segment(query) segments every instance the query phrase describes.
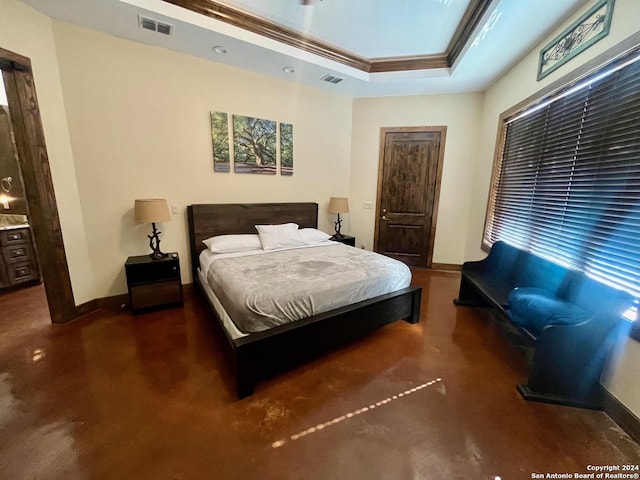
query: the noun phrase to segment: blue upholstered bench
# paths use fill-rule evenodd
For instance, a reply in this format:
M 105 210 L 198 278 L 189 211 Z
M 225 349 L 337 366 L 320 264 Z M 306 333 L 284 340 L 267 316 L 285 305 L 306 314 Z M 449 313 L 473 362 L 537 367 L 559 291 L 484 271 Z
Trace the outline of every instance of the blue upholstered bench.
M 518 385 L 518 389 L 525 399 L 590 408 L 601 408 L 601 389 L 599 381 L 611 343 L 612 334 L 623 320 L 622 314 L 634 304 L 634 298 L 627 293 L 591 279 L 585 275 L 499 241 L 494 244 L 487 258 L 480 261 L 464 263 L 457 305 L 484 306 L 494 307 L 512 323 L 534 349 L 532 361 L 527 384 Z

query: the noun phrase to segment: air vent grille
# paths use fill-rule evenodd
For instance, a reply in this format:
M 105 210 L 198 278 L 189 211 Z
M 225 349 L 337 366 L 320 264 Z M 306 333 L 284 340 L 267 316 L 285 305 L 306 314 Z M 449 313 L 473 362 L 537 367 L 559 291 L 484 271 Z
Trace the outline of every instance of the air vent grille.
M 343 78 L 338 77 L 328 74 L 324 76 L 320 79 L 323 81 L 334 84 L 340 83 L 343 79 Z
M 160 23 L 160 21 L 157 25 L 157 29 L 158 33 L 161 33 L 167 35 L 171 35 L 172 31 L 172 26 L 168 24 Z
M 145 29 L 151 31 L 157 32 L 165 35 L 172 36 L 174 26 L 151 18 L 145 17 L 139 15 L 138 18 L 139 28 Z

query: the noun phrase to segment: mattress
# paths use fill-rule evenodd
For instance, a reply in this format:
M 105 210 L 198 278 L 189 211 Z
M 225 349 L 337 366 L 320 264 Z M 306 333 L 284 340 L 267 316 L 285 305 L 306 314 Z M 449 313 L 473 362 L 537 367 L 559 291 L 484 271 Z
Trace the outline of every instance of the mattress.
M 226 254 L 213 254 L 206 249 L 200 256 L 201 278 L 204 277 L 213 294 L 240 332 L 247 334 L 261 331 L 395 291 L 410 286 L 411 272 L 405 264 L 388 257 L 335 242 L 328 241 L 308 246 L 275 251 L 256 251 Z
M 230 338 L 234 340 L 248 335 L 248 334 L 241 332 L 237 327 L 217 298 L 208 284 L 205 275 L 199 267 L 198 272 L 198 277 L 202 288 L 208 298 L 210 303 L 220 319 L 225 330 Z

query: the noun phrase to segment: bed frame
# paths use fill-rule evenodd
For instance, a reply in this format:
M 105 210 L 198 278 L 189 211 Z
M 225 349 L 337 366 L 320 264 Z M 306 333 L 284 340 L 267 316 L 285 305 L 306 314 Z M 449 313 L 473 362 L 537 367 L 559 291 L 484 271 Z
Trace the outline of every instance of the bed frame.
M 256 382 L 276 372 L 298 365 L 308 359 L 367 334 L 387 324 L 403 318 L 410 323 L 417 323 L 419 318 L 422 287 L 411 286 L 404 289 L 273 328 L 236 339 L 230 337 L 211 305 L 212 311 L 227 339 L 233 361 L 239 399 L 253 394 Z M 199 261 L 198 256 L 205 247 L 201 240 L 217 235 L 256 233 L 255 224 L 276 224 L 290 222 L 296 223 L 302 228 L 317 228 L 318 208 L 317 203 L 268 203 L 264 204 L 209 204 L 191 205 L 187 207 L 191 262 L 194 283 L 209 303 L 198 276 Z

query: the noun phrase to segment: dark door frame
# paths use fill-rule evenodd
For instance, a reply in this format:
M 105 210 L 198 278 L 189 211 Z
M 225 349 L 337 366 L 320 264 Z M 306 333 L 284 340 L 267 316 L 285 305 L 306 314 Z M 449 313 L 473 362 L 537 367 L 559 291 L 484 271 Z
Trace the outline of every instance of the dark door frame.
M 414 127 L 382 127 L 380 131 L 380 144 L 378 172 L 378 179 L 376 203 L 376 215 L 374 235 L 374 251 L 378 251 L 379 243 L 379 228 L 381 216 L 381 203 L 384 159 L 386 135 L 388 133 L 434 132 L 440 134 L 440 141 L 439 150 L 437 158 L 436 177 L 436 185 L 435 185 L 431 216 L 431 228 L 429 233 L 427 259 L 426 267 L 431 269 L 433 265 L 432 260 L 435 239 L 436 227 L 442 176 L 447 126 L 416 126 Z
M 10 108 L 11 122 L 25 187 L 30 223 L 39 257 L 51 319 L 53 323 L 64 323 L 95 309 L 96 303 L 95 299 L 76 308 L 72 289 L 50 168 L 32 71 L 30 59 L 4 49 L 0 48 L 0 66 Z

